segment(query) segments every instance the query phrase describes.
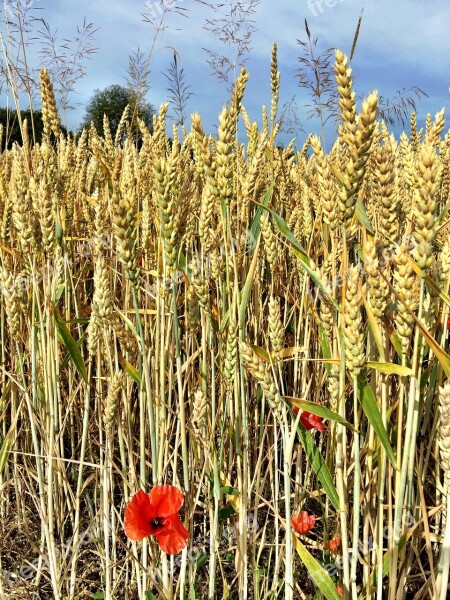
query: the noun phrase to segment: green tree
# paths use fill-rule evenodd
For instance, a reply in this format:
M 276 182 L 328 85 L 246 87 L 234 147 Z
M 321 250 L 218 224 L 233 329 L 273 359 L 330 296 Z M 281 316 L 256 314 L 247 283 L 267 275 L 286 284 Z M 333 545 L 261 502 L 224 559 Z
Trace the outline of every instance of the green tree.
M 22 146 L 22 135 L 17 114 L 15 110 L 8 108 L 0 108 L 0 122 L 3 126 L 3 138 L 1 141 L 1 149 L 7 148 L 10 149 L 15 141 Z M 22 123 L 26 122 L 28 138 L 31 144 L 33 143 L 32 116 L 33 116 L 34 130 L 37 144 L 42 142 L 43 133 L 42 110 L 34 110 L 32 115 L 29 109 L 20 111 Z M 67 130 L 61 125 L 61 131 L 67 135 Z
M 103 120 L 104 114 L 108 118 L 112 135 L 115 136 L 122 115 L 127 105 L 130 105 L 130 116 L 132 120 L 133 130 L 136 130 L 137 118 L 141 118 L 150 129 L 152 128 L 152 117 L 155 112 L 154 107 L 147 101 L 129 88 L 122 86 L 118 84 L 114 84 L 101 90 L 96 89 L 86 108 L 86 114 L 84 120 L 83 125 L 88 126 L 92 122 L 99 133 L 103 132 Z

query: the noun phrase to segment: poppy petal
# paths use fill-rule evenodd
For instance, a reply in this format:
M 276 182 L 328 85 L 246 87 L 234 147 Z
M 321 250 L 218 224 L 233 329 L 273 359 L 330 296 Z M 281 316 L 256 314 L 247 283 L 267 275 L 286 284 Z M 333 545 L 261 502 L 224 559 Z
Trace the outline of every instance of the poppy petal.
M 332 539 L 328 541 L 327 549 L 331 552 L 335 554 L 338 554 L 341 548 L 341 539 L 338 537 Z
M 307 511 L 302 511 L 296 516 L 291 518 L 291 523 L 294 529 L 301 534 L 305 534 L 309 532 L 314 527 L 316 519 L 314 515 L 309 515 Z
M 166 518 L 163 526 L 160 531 L 156 533 L 156 538 L 161 550 L 170 555 L 176 554 L 182 551 L 187 545 L 187 541 L 189 537 L 189 533 L 180 521 L 178 514 L 173 514 Z
M 322 418 L 307 411 L 303 411 L 301 415 L 300 420 L 305 428 L 308 430 L 314 429 L 318 429 L 320 431 L 324 431 L 326 428 L 322 421 Z
M 182 507 L 184 500 L 184 495 L 177 487 L 170 485 L 160 485 L 154 487 L 148 494 L 153 511 L 156 516 L 165 518 L 178 512 Z
M 150 503 L 149 496 L 141 489 L 132 499 L 125 510 L 124 519 L 124 530 L 128 538 L 134 541 L 140 540 L 152 533 L 150 522 L 156 517 L 155 513 Z

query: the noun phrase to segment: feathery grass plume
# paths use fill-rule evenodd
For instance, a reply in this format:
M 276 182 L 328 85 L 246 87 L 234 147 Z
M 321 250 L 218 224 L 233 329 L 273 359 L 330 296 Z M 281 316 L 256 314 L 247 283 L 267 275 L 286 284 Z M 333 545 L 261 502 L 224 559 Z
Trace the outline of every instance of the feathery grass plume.
M 348 147 L 353 146 L 356 132 L 356 112 L 355 93 L 353 89 L 352 70 L 348 65 L 348 60 L 346 55 L 339 50 L 336 50 L 335 57 L 335 63 L 334 67 L 337 86 L 337 90 L 339 98 L 339 106 L 341 110 L 342 128 L 343 141 Z
M 448 381 L 439 389 L 439 414 L 438 437 L 441 460 L 441 464 L 447 478 L 450 480 L 450 381 Z
M 269 215 L 265 212 L 260 219 L 261 231 L 264 242 L 264 246 L 266 258 L 271 268 L 272 272 L 276 272 L 278 261 L 277 241 L 271 226 Z
M 433 252 L 433 241 L 435 236 L 436 218 L 436 201 L 435 197 L 437 189 L 437 165 L 435 149 L 430 143 L 425 143 L 420 152 L 418 161 L 419 175 L 419 187 L 416 197 L 416 202 L 413 208 L 414 233 L 413 234 L 415 242 L 414 257 L 421 269 L 429 269 L 434 259 Z
M 397 236 L 399 221 L 398 204 L 399 198 L 396 192 L 395 179 L 394 156 L 391 148 L 388 143 L 383 146 L 378 146 L 374 153 L 376 162 L 375 176 L 377 184 L 377 197 L 379 210 L 377 222 L 378 228 L 381 234 L 381 240 L 387 238 L 386 243 L 390 240 L 395 240 Z
M 369 300 L 376 318 L 381 319 L 385 314 L 390 294 L 388 285 L 385 279 L 379 275 L 381 268 L 377 253 L 377 243 L 375 239 L 368 237 L 364 246 L 364 269 L 367 276 Z
M 116 371 L 111 380 L 105 402 L 103 418 L 107 431 L 111 430 L 114 424 L 116 416 L 120 391 L 121 393 L 124 377 L 123 371 Z
M 416 279 L 414 271 L 408 256 L 408 251 L 405 245 L 401 244 L 397 249 L 394 258 L 395 263 L 394 276 L 394 288 L 397 293 L 403 302 L 397 300 L 395 314 L 395 321 L 397 332 L 401 341 L 405 357 L 410 344 L 410 338 L 414 324 L 414 319 L 409 313 L 403 304 L 404 301 L 411 311 L 414 311 L 417 306 L 417 300 L 415 291 Z
M 329 225 L 331 230 L 336 230 L 339 226 L 339 221 L 340 215 L 337 204 L 337 186 L 331 170 L 326 156 L 322 149 L 319 136 L 311 136 L 310 139 L 311 146 L 316 157 L 316 166 L 317 170 L 319 191 L 324 221 Z
M 349 372 L 353 379 L 357 378 L 365 361 L 364 336 L 361 310 L 360 269 L 359 265 L 354 265 L 349 269 L 345 296 L 344 319 L 344 326 L 343 331 L 345 346 L 346 365 Z
M 60 118 L 58 114 L 56 102 L 52 83 L 51 83 L 50 78 L 46 69 L 42 69 L 39 74 L 41 90 L 42 110 L 42 117 L 44 134 L 48 139 L 52 131 L 55 137 L 59 137 L 60 131 Z
M 174 172 L 171 161 L 162 160 L 157 161 L 154 166 L 154 172 L 156 181 L 157 195 L 157 199 L 160 209 L 161 234 L 163 241 L 165 254 L 166 264 L 170 272 L 175 267 L 177 259 L 177 233 L 174 221 L 174 198 L 172 193 L 170 184 Z
M 113 211 L 114 237 L 118 256 L 124 267 L 126 278 L 131 282 L 133 286 L 137 285 L 139 274 L 137 259 L 137 213 L 136 200 L 129 195 L 121 196 L 114 192 L 111 199 Z
M 271 68 L 271 90 L 272 94 L 271 103 L 271 123 L 273 128 L 277 114 L 278 110 L 279 97 L 280 85 L 280 72 L 278 71 L 277 48 L 277 44 L 273 43 L 272 47 Z
M 277 356 L 284 347 L 285 330 L 282 322 L 280 306 L 279 300 L 273 296 L 271 296 L 269 302 L 269 312 L 268 316 L 269 334 L 272 350 Z
M 3 297 L 4 306 L 5 310 L 7 323 L 12 337 L 15 338 L 19 335 L 20 327 L 20 319 L 21 309 L 17 293 L 14 275 L 3 265 L 0 269 L 0 291 Z
M 270 371 L 270 366 L 263 362 L 247 342 L 240 341 L 239 346 L 245 369 L 252 375 L 261 386 L 267 401 L 277 417 L 281 416 L 280 415 L 282 399 L 279 393 Z
M 216 150 L 216 175 L 217 187 L 220 200 L 224 202 L 226 206 L 229 206 L 233 193 L 233 157 L 232 153 L 233 145 L 233 133 L 235 129 L 234 121 L 234 117 L 228 109 L 224 107 L 219 117 L 218 139 Z
M 179 124 L 183 128 L 186 120 L 185 113 L 186 105 L 193 94 L 190 90 L 191 87 L 185 81 L 185 76 L 184 69 L 179 67 L 178 59 L 179 55 L 174 48 L 172 60 L 169 67 L 164 75 L 168 81 L 168 85 L 166 89 L 171 102 L 176 121 L 174 125 L 177 129 Z

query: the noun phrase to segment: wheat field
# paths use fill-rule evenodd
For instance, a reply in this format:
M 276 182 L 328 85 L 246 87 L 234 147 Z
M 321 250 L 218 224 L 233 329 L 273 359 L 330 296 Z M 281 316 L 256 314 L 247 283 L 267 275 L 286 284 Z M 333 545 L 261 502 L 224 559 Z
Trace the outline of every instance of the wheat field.
M 126 110 L 114 140 L 106 120 L 103 133 L 87 128 L 79 135 L 63 135 L 48 72 L 40 72 L 45 140 L 35 146 L 26 138 L 0 155 L 0 337 L 0 598 L 17 599 L 253 599 L 348 598 L 356 599 L 447 598 L 450 551 L 450 425 L 449 287 L 450 283 L 450 140 L 442 110 L 419 131 L 412 113 L 409 131 L 397 139 L 377 117 L 378 93 L 372 92 L 357 104 L 347 57 L 337 50 L 335 64 L 340 120 L 337 139 L 328 151 L 321 136 L 310 135 L 301 149 L 277 147 L 279 76 L 274 45 L 271 69 L 272 101 L 259 126 L 245 110 L 246 70 L 242 71 L 220 116 L 216 136 L 205 135 L 199 114 L 192 115 L 190 129 L 166 134 L 167 105 L 162 105 L 150 131 Z M 189 534 L 187 549 L 172 557 L 161 552 L 153 537 L 131 543 L 124 534 L 124 510 L 134 494 L 161 484 L 173 484 L 185 494 L 180 517 Z M 315 518 L 302 534 L 295 516 L 304 511 Z M 135 144 L 136 126 L 143 141 Z

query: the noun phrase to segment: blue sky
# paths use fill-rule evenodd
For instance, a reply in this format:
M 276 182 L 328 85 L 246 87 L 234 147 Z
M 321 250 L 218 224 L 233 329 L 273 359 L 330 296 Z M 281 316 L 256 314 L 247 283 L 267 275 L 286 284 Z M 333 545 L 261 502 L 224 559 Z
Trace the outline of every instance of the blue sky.
M 396 90 L 418 86 L 430 95 L 418 104 L 419 122 L 423 122 L 428 111 L 434 114 L 443 107 L 449 108 L 450 63 L 450 3 L 446 0 L 294 0 L 261 0 L 254 17 L 256 27 L 247 64 L 250 77 L 244 102 L 251 119 L 261 122 L 261 105 L 270 105 L 270 59 L 272 42 L 277 41 L 279 52 L 279 69 L 281 73 L 281 105 L 295 96 L 298 116 L 306 132 L 319 131 L 319 122 L 307 120 L 305 107 L 309 100 L 304 90 L 299 88 L 295 75 L 300 50 L 296 39 L 305 39 L 304 18 L 308 20 L 312 34 L 319 37 L 319 50 L 336 46 L 349 54 L 356 24 L 363 8 L 363 20 L 356 53 L 352 62 L 357 92 L 361 97 L 376 88 L 385 97 L 392 96 Z M 87 76 L 77 84 L 78 94 L 71 96 L 76 108 L 66 114 L 69 127 L 76 128 L 82 119 L 85 105 L 94 90 L 115 83 L 124 83 L 129 54 L 139 46 L 146 53 L 152 47 L 155 33 L 151 26 L 143 21 L 142 15 L 153 9 L 157 15 L 157 5 L 162 0 L 132 0 L 126 1 L 102 0 L 18 0 L 28 4 L 47 20 L 53 30 L 57 29 L 59 38 L 72 38 L 85 18 L 99 28 L 94 40 L 98 51 L 87 64 Z M 167 99 L 167 82 L 163 74 L 170 62 L 173 48 L 177 50 L 181 58 L 187 82 L 194 94 L 188 103 L 187 114 L 197 111 L 202 117 L 205 129 L 212 132 L 222 107 L 227 99 L 227 90 L 211 73 L 203 47 L 219 52 L 229 52 L 203 25 L 212 12 L 194 0 L 178 0 L 178 5 L 187 11 L 186 19 L 170 12 L 167 17 L 168 29 L 157 40 L 151 64 L 151 89 L 147 98 L 157 107 Z M 28 50 L 30 61 L 37 68 L 39 41 L 30 45 Z M 330 125 L 327 129 L 327 136 L 332 137 L 333 129 Z M 291 135 L 282 135 L 280 141 L 287 142 Z M 176 0 L 163 0 L 169 8 Z M 300 132 L 298 138 L 300 143 L 305 134 Z M 222 0 L 214 5 L 230 1 Z

